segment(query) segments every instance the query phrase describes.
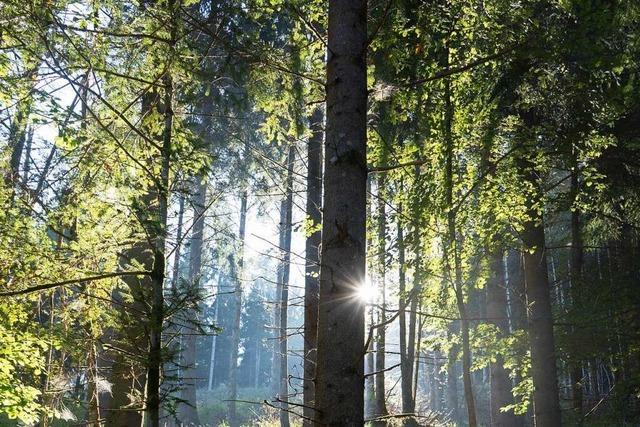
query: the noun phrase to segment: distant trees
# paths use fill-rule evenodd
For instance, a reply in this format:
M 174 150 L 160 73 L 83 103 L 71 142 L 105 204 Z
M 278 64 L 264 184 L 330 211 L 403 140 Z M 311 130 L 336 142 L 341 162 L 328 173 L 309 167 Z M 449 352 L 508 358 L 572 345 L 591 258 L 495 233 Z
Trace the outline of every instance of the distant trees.
M 453 0 L 445 3 L 281 0 L 245 2 L 198 0 L 21 2 L 7 0 L 0 15 L 0 424 L 151 426 L 187 424 L 257 424 L 260 417 L 284 426 L 302 421 L 305 426 L 375 424 L 500 426 L 633 425 L 638 423 L 640 293 L 639 288 L 640 169 L 638 8 L 633 2 L 533 1 L 524 3 Z

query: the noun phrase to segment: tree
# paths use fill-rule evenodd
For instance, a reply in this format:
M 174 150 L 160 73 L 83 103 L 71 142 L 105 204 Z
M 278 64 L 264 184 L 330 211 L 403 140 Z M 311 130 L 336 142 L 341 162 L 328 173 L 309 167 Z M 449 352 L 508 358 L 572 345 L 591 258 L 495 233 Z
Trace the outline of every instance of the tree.
M 306 213 L 309 224 L 305 245 L 305 275 L 304 320 L 304 398 L 303 402 L 305 406 L 303 412 L 305 425 L 310 425 L 314 417 L 313 409 L 315 400 L 315 385 L 314 381 L 316 369 L 318 310 L 320 249 L 322 216 L 321 208 L 322 198 L 322 146 L 324 114 L 322 108 L 316 108 L 310 118 L 310 126 L 312 133 L 307 142 L 307 178 Z
M 363 284 L 365 272 L 366 184 L 366 122 L 367 100 L 366 75 L 366 48 L 367 44 L 366 1 L 331 0 L 329 4 L 328 44 L 329 56 L 327 62 L 325 157 L 323 208 L 322 247 L 321 255 L 316 386 L 316 423 L 328 425 L 363 425 L 364 349 L 364 306 L 353 297 L 356 289 Z

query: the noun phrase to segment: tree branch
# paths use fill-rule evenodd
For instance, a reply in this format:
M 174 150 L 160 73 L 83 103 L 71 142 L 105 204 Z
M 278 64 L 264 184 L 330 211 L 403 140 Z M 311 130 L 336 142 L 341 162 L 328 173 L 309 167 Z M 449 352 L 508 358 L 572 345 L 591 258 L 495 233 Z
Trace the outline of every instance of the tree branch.
M 5 297 L 22 295 L 72 284 L 101 280 L 115 277 L 130 276 L 140 276 L 144 275 L 147 276 L 152 273 L 148 271 L 129 271 L 125 272 L 117 272 L 105 273 L 93 276 L 75 279 L 70 279 L 62 281 L 32 286 L 19 290 L 0 292 L 0 297 Z

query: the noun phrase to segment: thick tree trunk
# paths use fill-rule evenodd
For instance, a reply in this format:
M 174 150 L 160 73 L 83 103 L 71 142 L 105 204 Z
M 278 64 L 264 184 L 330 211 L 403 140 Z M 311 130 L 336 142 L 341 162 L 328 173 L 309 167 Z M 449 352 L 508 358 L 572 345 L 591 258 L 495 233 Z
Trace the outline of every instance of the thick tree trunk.
M 182 387 L 180 391 L 180 402 L 178 406 L 178 421 L 187 426 L 200 424 L 197 406 L 196 349 L 196 335 L 199 327 L 193 322 L 197 317 L 197 311 L 192 305 L 183 311 L 184 318 L 179 321 L 183 326 L 181 337 L 182 346 L 180 368 L 182 373 L 181 378 Z M 204 219 L 206 200 L 206 184 L 202 176 L 196 177 L 193 187 L 194 191 L 192 196 L 193 218 L 190 241 L 188 288 L 184 290 L 188 293 L 191 300 L 197 293 L 200 286 L 203 247 Z
M 367 105 L 366 68 L 367 33 L 367 2 L 363 0 L 329 0 L 327 84 L 326 89 L 326 126 L 323 218 L 318 335 L 316 398 L 316 426 L 363 426 L 364 386 L 363 360 L 364 356 L 364 304 L 355 297 L 357 287 L 362 286 L 365 279 L 366 191 L 366 121 Z
M 283 233 L 283 244 L 281 248 L 281 260 L 282 280 L 280 302 L 280 374 L 279 380 L 280 384 L 279 394 L 281 411 L 280 412 L 280 423 L 281 427 L 287 427 L 290 425 L 288 399 L 289 399 L 288 384 L 288 336 L 287 332 L 288 320 L 288 302 L 290 267 L 292 227 L 293 191 L 293 173 L 295 150 L 294 145 L 290 145 L 288 153 L 286 187 L 286 195 L 281 206 L 284 211 L 284 224 L 281 224 L 281 233 Z
M 229 423 L 231 427 L 235 427 L 239 425 L 236 412 L 237 387 L 238 359 L 240 340 L 240 325 L 242 309 L 242 279 L 244 263 L 244 248 L 247 208 L 247 193 L 246 191 L 241 194 L 241 202 L 240 219 L 238 241 L 238 254 L 237 271 L 233 255 L 230 255 L 229 261 L 231 272 L 231 277 L 235 284 L 235 289 L 234 293 L 235 301 L 234 321 L 233 322 L 231 344 L 231 352 L 229 372 Z
M 307 236 L 305 250 L 306 261 L 305 268 L 304 326 L 304 376 L 303 387 L 304 401 L 303 415 L 308 418 L 302 422 L 307 427 L 312 425 L 311 420 L 316 416 L 313 410 L 314 404 L 316 359 L 319 283 L 318 279 L 320 262 L 319 253 L 322 233 L 318 230 Z M 323 121 L 324 116 L 322 108 L 316 108 L 311 116 L 310 125 L 312 133 L 307 144 L 307 185 L 306 214 L 313 227 L 320 226 L 322 219 L 321 207 L 322 199 L 322 155 Z
M 525 158 L 519 162 L 520 172 L 524 182 L 531 191 L 527 200 L 527 211 L 528 219 L 524 222 L 522 236 L 524 247 L 524 261 L 529 333 L 531 349 L 531 371 L 534 387 L 533 398 L 535 427 L 553 427 L 560 426 L 561 421 L 557 379 L 557 374 L 552 310 L 550 296 L 550 289 L 547 268 L 545 245 L 545 234 L 542 210 L 542 191 L 540 179 L 532 163 Z

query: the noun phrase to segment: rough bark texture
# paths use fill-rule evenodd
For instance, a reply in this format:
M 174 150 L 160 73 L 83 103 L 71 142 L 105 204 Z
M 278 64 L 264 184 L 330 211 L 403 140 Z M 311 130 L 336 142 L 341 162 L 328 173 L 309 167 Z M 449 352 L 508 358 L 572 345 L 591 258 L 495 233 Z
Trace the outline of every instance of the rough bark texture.
M 281 205 L 281 209 L 284 210 L 284 222 L 281 226 L 281 232 L 283 235 L 283 244 L 281 247 L 281 276 L 282 280 L 280 300 L 280 361 L 280 375 L 279 379 L 280 383 L 279 396 L 281 401 L 280 422 L 281 427 L 287 427 L 290 425 L 288 399 L 289 399 L 288 384 L 288 336 L 287 332 L 288 320 L 288 299 L 290 270 L 292 223 L 293 195 L 293 171 L 295 151 L 295 147 L 291 145 L 288 152 L 286 187 L 286 196 Z
M 525 278 L 528 313 L 528 322 L 531 351 L 531 371 L 534 387 L 533 397 L 534 413 L 534 419 L 536 427 L 553 427 L 560 426 L 561 421 L 558 391 L 555 346 L 553 331 L 553 321 L 550 297 L 550 289 L 547 268 L 545 245 L 545 235 L 542 212 L 542 190 L 538 174 L 534 169 L 534 164 L 523 158 L 519 163 L 523 179 L 530 189 L 530 194 L 527 200 L 527 211 L 528 219 L 523 225 L 522 239 L 525 248 L 524 257 Z
M 366 130 L 367 90 L 366 86 L 367 4 L 366 0 L 329 0 L 328 51 L 326 98 L 326 126 L 324 192 L 318 340 L 316 396 L 316 424 L 328 426 L 363 426 L 364 386 L 363 360 L 364 356 L 364 306 L 354 295 L 365 277 L 366 191 Z
M 244 246 L 247 210 L 247 194 L 246 191 L 241 194 L 241 205 L 238 244 L 239 244 L 237 270 L 235 261 L 232 255 L 229 258 L 229 262 L 232 280 L 235 282 L 235 306 L 234 321 L 232 330 L 231 351 L 229 374 L 229 423 L 231 427 L 235 427 L 239 425 L 236 414 L 237 385 L 237 378 L 238 366 L 237 362 L 238 358 L 240 339 L 240 326 L 242 307 L 242 279 L 244 260 Z
M 305 248 L 306 259 L 305 268 L 304 355 L 304 380 L 303 385 L 304 403 L 303 415 L 312 420 L 315 415 L 313 409 L 314 404 L 316 359 L 318 311 L 319 281 L 318 279 L 320 262 L 319 253 L 322 233 L 318 230 L 307 236 Z M 323 112 L 322 108 L 317 108 L 311 116 L 311 127 L 312 133 L 307 145 L 307 188 L 306 211 L 307 219 L 311 221 L 314 227 L 321 224 L 322 218 L 321 208 L 322 198 L 322 168 Z M 304 420 L 303 423 L 306 427 L 311 425 L 311 420 Z

